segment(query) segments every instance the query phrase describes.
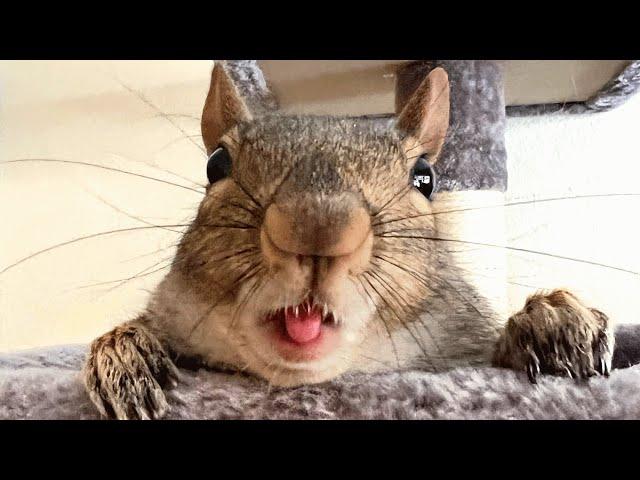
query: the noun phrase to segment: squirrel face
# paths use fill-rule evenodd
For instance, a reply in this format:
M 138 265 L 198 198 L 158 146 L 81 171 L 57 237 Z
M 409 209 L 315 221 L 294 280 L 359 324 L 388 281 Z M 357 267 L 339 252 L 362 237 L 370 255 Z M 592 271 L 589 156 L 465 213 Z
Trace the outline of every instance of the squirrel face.
M 417 315 L 429 295 L 429 279 L 437 262 L 429 260 L 436 254 L 429 246 L 410 237 L 435 235 L 430 203 L 413 185 L 410 178 L 415 161 L 426 152 L 435 159 L 442 143 L 448 122 L 448 84 L 443 71 L 432 74 L 405 107 L 394 127 L 388 128 L 368 121 L 329 117 L 266 115 L 253 117 L 235 91 L 221 64 L 216 65 L 203 118 L 203 135 L 209 152 L 220 149 L 231 163 L 230 174 L 211 183 L 194 222 L 181 241 L 174 266 L 194 294 L 215 311 L 215 321 L 226 325 L 229 347 L 246 367 L 277 385 L 292 385 L 326 380 L 348 369 L 366 336 L 380 331 L 389 333 Z M 437 114 L 442 102 L 446 102 L 446 115 Z M 438 81 L 446 91 L 436 89 Z

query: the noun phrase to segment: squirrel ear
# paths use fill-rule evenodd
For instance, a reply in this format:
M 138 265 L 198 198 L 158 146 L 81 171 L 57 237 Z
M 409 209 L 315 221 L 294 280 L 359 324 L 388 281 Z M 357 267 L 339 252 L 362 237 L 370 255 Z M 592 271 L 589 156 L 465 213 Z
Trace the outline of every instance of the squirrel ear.
M 216 61 L 212 72 L 210 86 L 203 110 L 201 122 L 201 128 L 204 145 L 209 156 L 217 147 L 220 139 L 226 131 L 239 122 L 251 119 L 251 114 L 245 103 L 241 97 L 236 86 L 227 71 L 226 61 Z
M 421 155 L 428 154 L 430 164 L 435 162 L 444 142 L 449 123 L 449 111 L 450 105 L 448 76 L 444 69 L 438 67 L 430 72 L 410 98 L 398 116 L 397 127 L 405 136 L 402 144 L 407 157 L 416 158 Z

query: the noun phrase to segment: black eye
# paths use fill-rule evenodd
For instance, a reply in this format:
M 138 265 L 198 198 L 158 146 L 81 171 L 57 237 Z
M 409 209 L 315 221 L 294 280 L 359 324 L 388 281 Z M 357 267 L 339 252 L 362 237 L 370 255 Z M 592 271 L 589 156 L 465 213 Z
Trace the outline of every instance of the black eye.
M 424 156 L 418 157 L 418 159 L 412 171 L 410 180 L 415 187 L 428 199 L 431 199 L 436 186 L 436 181 L 435 172 L 432 166 L 428 162 Z
M 207 165 L 207 175 L 210 185 L 230 175 L 232 163 L 231 158 L 226 148 L 221 146 L 216 148 L 209 158 Z

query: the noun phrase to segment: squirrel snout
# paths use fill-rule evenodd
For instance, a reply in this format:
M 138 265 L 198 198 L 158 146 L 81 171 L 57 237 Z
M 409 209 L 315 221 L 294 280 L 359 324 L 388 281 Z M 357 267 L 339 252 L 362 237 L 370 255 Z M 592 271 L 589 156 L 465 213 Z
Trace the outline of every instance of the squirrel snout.
M 335 257 L 348 255 L 356 251 L 365 241 L 371 230 L 370 215 L 357 199 L 348 195 L 343 195 L 338 198 L 326 199 L 315 197 L 298 198 L 284 203 L 275 203 L 269 206 L 265 215 L 263 228 L 270 239 L 279 249 L 292 254 L 308 256 Z

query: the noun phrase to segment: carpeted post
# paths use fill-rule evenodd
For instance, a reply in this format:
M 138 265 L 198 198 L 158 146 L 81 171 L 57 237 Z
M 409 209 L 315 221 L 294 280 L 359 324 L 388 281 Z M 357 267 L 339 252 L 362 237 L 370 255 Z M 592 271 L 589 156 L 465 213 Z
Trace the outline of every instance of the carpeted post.
M 505 246 L 506 240 L 505 218 L 502 206 L 507 188 L 507 159 L 504 137 L 506 119 L 501 66 L 493 61 L 450 61 L 417 61 L 404 64 L 397 70 L 396 93 L 396 112 L 400 111 L 413 92 L 432 69 L 439 66 L 448 73 L 450 85 L 450 125 L 445 143 L 435 166 L 437 189 L 434 199 L 435 210 L 443 213 L 436 216 L 437 226 L 441 237 Z M 482 312 L 495 316 L 498 320 L 507 318 L 507 257 L 504 250 L 497 248 L 452 244 L 451 250 L 455 261 L 465 271 L 466 279 L 490 302 L 491 312 Z M 482 206 L 494 206 L 494 208 L 474 209 Z

